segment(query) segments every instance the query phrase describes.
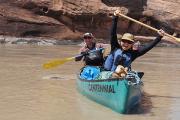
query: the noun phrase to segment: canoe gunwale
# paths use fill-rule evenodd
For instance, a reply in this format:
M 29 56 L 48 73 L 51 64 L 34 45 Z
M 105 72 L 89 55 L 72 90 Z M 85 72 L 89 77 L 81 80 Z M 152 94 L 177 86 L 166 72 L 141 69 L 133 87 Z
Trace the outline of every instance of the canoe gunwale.
M 132 81 L 132 78 L 130 77 L 125 76 L 120 78 L 115 78 L 101 79 L 96 79 L 90 80 L 84 79 L 80 77 L 80 74 L 77 74 L 79 80 L 85 82 L 100 82 L 113 81 L 124 81 L 122 80 Z M 137 72 L 136 74 L 138 75 L 139 79 L 141 79 L 143 77 L 144 73 L 145 72 Z M 81 72 L 80 71 L 80 73 L 81 73 Z M 133 77 L 133 79 L 134 79 L 134 78 Z
M 86 82 L 106 82 L 110 81 L 108 82 L 113 81 L 119 81 L 128 80 L 128 79 L 124 77 L 125 78 L 111 78 L 98 80 L 94 79 L 96 80 L 88 80 L 80 78 L 80 76 L 77 78 L 81 81 Z

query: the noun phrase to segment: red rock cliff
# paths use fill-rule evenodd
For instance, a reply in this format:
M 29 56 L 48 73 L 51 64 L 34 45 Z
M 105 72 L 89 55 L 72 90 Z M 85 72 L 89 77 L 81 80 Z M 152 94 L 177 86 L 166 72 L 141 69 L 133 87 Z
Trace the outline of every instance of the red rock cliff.
M 84 32 L 91 32 L 95 34 L 96 38 L 104 38 L 108 40 L 111 23 L 111 16 L 114 11 L 115 10 L 120 7 L 124 7 L 129 11 L 127 15 L 151 25 L 152 26 L 158 28 L 163 28 L 171 34 L 175 33 L 180 36 L 180 12 L 178 8 L 180 8 L 180 0 L 0 0 L 0 34 L 21 37 L 31 37 L 29 36 L 38 37 L 43 37 L 61 39 L 79 39 Z M 134 23 L 124 19 L 120 19 L 121 22 L 118 25 L 118 33 L 131 32 L 137 35 L 154 35 L 154 32 L 145 28 Z

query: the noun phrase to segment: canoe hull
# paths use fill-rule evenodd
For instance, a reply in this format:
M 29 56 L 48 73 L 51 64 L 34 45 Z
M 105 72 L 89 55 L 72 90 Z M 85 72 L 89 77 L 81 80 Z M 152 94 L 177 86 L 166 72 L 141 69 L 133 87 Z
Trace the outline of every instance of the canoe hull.
M 96 101 L 96 102 L 108 107 L 117 112 L 122 113 L 128 113 L 133 107 L 139 103 L 141 99 L 142 89 L 142 83 L 137 84 L 137 83 L 135 84 L 126 79 L 117 79 L 99 80 L 85 80 L 81 79 L 78 75 L 77 84 L 78 91 L 82 94 L 86 96 L 90 99 Z

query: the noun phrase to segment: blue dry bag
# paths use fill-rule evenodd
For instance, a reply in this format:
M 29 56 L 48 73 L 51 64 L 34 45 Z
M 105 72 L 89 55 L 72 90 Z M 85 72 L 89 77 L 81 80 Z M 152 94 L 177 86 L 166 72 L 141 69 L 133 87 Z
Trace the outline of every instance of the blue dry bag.
M 100 72 L 100 68 L 99 67 L 91 66 L 88 66 L 84 67 L 80 75 L 81 78 L 84 79 L 89 80 L 93 80 L 97 78 Z

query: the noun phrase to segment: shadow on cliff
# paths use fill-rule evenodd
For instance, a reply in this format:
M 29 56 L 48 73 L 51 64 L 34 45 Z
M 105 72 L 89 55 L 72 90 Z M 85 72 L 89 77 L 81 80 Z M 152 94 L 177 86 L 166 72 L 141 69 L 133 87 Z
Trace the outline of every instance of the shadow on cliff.
M 130 11 L 134 11 L 139 12 L 143 11 L 144 9 L 147 5 L 147 0 L 101 0 L 102 2 L 108 6 L 115 7 L 125 7 L 129 9 Z

